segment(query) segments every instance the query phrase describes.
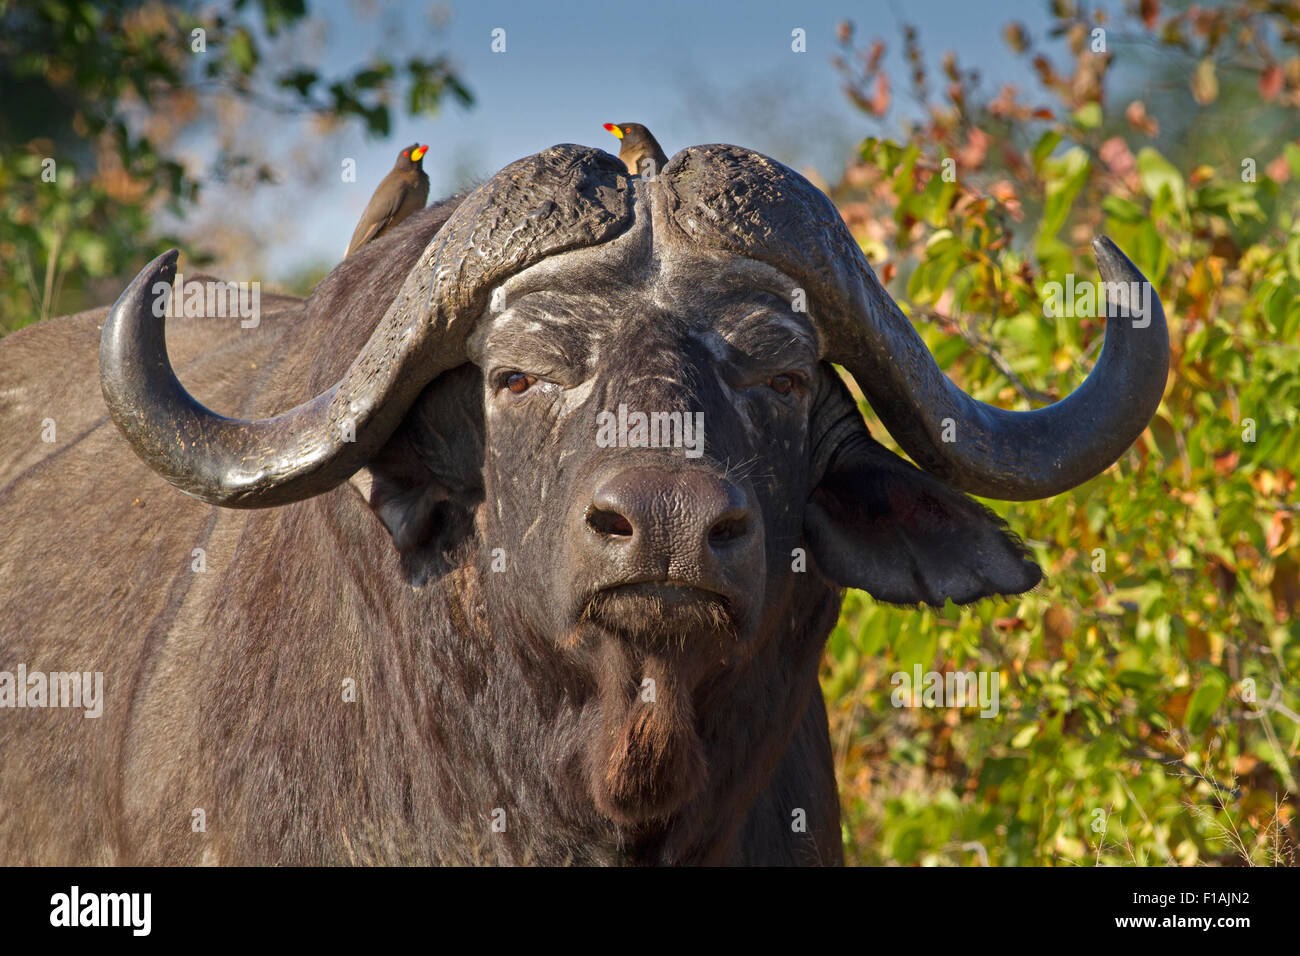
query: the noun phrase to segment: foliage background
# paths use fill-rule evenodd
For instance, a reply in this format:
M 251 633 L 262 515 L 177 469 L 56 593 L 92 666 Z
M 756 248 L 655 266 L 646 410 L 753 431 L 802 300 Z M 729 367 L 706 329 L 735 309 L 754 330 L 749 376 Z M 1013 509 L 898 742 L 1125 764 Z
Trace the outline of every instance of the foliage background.
M 373 139 L 387 138 L 398 116 L 432 117 L 449 101 L 471 106 L 474 97 L 447 54 L 434 51 L 423 34 L 370 52 L 365 62 L 341 69 L 321 60 L 321 41 L 305 0 L 241 0 L 153 2 L 130 0 L 0 0 L 0 335 L 36 320 L 110 303 L 143 263 L 170 247 L 181 247 L 190 266 L 238 264 L 242 281 L 267 279 L 258 264 L 277 242 L 293 242 L 294 206 L 276 223 L 256 214 L 267 203 L 257 187 L 289 181 L 317 187 L 333 170 L 334 153 L 321 148 L 340 127 L 357 127 Z M 327 268 L 269 284 L 305 293 Z M 206 216 L 196 212 L 201 190 L 222 199 Z M 357 13 L 334 25 L 346 31 Z
M 1043 287 L 1051 281 L 1096 279 L 1088 242 L 1098 231 L 1111 235 L 1156 285 L 1169 317 L 1173 350 L 1168 388 L 1157 418 L 1129 454 L 1095 481 L 1042 503 L 989 503 L 1028 539 L 1049 580 L 1019 599 L 933 613 L 888 608 L 850 591 L 822 669 L 842 794 L 845 850 L 850 863 L 995 865 L 1272 864 L 1297 862 L 1300 723 L 1300 535 L 1295 528 L 1300 396 L 1300 8 L 1287 0 L 1231 0 L 1214 6 L 1144 0 L 1109 7 L 1053 0 L 1045 37 L 1011 21 L 1003 30 L 1008 53 L 1029 63 L 1036 87 L 991 90 L 950 52 L 933 71 L 920 30 L 863 39 L 845 22 L 833 62 L 867 137 L 829 190 L 875 268 L 907 310 L 943 368 L 978 399 L 1024 409 L 1068 394 L 1087 375 L 1103 336 L 1100 320 L 1045 317 Z M 349 70 L 310 69 L 298 55 L 309 17 L 305 0 L 230 0 L 211 4 L 0 0 L 0 335 L 37 319 L 109 302 L 144 260 L 181 243 L 193 262 L 256 242 L 225 220 L 170 234 L 166 223 L 185 223 L 199 188 L 254 188 L 277 174 L 245 136 L 246 108 L 313 119 L 321 135 L 348 123 L 382 139 L 398 114 L 425 115 L 474 98 L 447 54 L 384 52 Z M 963 710 L 893 708 L 891 674 L 922 670 L 994 670 L 1001 676 L 1001 713 L 994 720 Z M 178 157 L 179 145 L 200 132 L 217 144 L 214 180 L 200 184 Z M 204 28 L 210 55 L 197 62 L 171 39 Z M 886 139 L 904 94 L 923 118 Z M 57 181 L 41 181 L 41 159 L 59 157 Z M 890 43 L 900 43 L 904 71 L 888 72 Z M 304 292 L 319 274 L 286 283 Z M 890 439 L 863 405 L 877 438 Z
M 1045 317 L 1043 286 L 1073 273 L 1078 283 L 1098 278 L 1088 242 L 1096 233 L 1110 234 L 1154 283 L 1169 316 L 1172 351 L 1169 385 L 1156 419 L 1131 451 L 1096 480 L 1044 502 L 991 505 L 1024 534 L 1048 576 L 1045 585 L 1017 599 L 929 615 L 884 608 L 850 591 L 823 670 L 843 799 L 845 852 L 857 863 L 1001 865 L 1295 864 L 1300 647 L 1296 475 L 1300 454 L 1300 147 L 1294 142 L 1300 90 L 1300 8 L 1282 3 L 1244 2 L 1168 9 L 1145 0 L 1114 21 L 1071 0 L 1057 0 L 1051 34 L 1068 39 L 1069 61 L 1054 63 L 1016 22 L 1004 28 L 1009 54 L 1031 58 L 1039 88 L 989 92 L 948 53 L 937 78 L 928 74 L 918 31 L 906 27 L 902 40 L 911 74 L 900 84 L 882 68 L 883 39 L 857 45 L 851 24 L 841 25 L 839 67 L 851 98 L 869 118 L 885 117 L 900 86 L 925 105 L 926 116 L 899 144 L 869 137 L 833 194 L 878 273 L 887 278 L 947 373 L 979 399 L 1018 409 L 1066 395 L 1084 379 L 1103 337 L 1099 320 Z M 891 674 L 921 670 L 992 670 L 1001 675 L 1001 714 L 982 720 L 975 710 L 893 708 Z M 1125 91 L 1112 68 L 1139 58 L 1160 109 Z M 956 159 L 954 183 L 940 175 L 948 158 Z

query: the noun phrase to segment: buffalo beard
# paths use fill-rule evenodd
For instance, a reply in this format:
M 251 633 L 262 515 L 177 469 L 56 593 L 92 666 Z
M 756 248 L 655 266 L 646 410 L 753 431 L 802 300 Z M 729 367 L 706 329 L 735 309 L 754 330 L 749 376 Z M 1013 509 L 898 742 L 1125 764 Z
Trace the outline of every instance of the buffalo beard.
M 601 730 L 588 749 L 586 769 L 590 788 L 599 812 L 618 824 L 634 826 L 665 819 L 705 789 L 708 771 L 705 751 L 697 729 L 693 696 L 703 679 L 733 657 L 739 627 L 725 599 L 700 591 L 674 596 L 635 587 L 597 594 L 585 609 L 574 636 L 595 655 Z

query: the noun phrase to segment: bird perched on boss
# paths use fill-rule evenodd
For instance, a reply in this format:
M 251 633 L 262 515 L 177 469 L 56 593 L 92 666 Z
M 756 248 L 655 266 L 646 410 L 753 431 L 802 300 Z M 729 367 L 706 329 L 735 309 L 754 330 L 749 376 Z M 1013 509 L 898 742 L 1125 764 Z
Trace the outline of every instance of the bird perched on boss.
M 428 145 L 412 144 L 400 153 L 393 168 L 381 182 L 367 205 L 355 230 L 345 256 L 350 255 L 366 243 L 380 236 L 418 210 L 425 207 L 431 182 L 422 168 L 422 159 L 429 149 Z
M 645 126 L 637 123 L 605 123 L 603 127 L 621 141 L 619 157 L 625 164 L 630 174 L 651 177 L 659 172 L 668 163 L 668 158 L 660 145 Z

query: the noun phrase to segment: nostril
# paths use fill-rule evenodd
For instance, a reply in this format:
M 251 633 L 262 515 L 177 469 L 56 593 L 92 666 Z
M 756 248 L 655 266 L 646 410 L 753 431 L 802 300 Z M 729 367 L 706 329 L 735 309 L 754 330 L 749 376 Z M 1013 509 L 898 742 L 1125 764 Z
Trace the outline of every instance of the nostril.
M 749 532 L 749 513 L 745 511 L 732 511 L 722 516 L 710 529 L 708 538 L 710 547 L 721 546 L 744 536 Z
M 629 520 L 618 512 L 599 508 L 593 506 L 588 509 L 586 517 L 587 524 L 593 530 L 600 534 L 610 536 L 632 536 L 634 532 L 633 528 Z

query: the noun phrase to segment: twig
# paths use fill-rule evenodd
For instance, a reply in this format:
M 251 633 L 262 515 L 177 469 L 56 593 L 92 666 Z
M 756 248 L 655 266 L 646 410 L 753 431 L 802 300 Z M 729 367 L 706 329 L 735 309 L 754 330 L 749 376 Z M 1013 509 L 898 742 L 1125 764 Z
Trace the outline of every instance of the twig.
M 1236 787 L 1228 787 L 1203 774 L 1184 762 L 1181 758 L 1165 754 L 1140 746 L 1128 751 L 1129 756 L 1139 759 L 1153 760 L 1165 765 L 1182 771 L 1181 775 L 1193 777 L 1200 779 L 1211 785 L 1214 789 L 1230 795 L 1235 799 L 1239 799 L 1242 791 Z
M 58 264 L 64 237 L 64 233 L 60 231 L 55 233 L 47 261 L 47 265 L 44 284 L 44 292 L 41 302 L 41 320 L 48 319 L 53 308 L 54 282 L 58 269 Z
M 1134 806 L 1143 821 L 1152 831 L 1154 840 L 1158 849 L 1168 865 L 1177 866 L 1177 860 L 1172 855 L 1162 834 L 1150 821 L 1140 803 L 1120 773 L 1116 771 L 1116 776 L 1133 806 Z
M 1012 369 L 1007 359 L 991 344 L 950 317 L 932 310 L 920 310 L 920 314 L 935 320 L 947 331 L 956 333 L 973 348 L 990 360 L 1000 372 L 1025 399 L 1032 401 L 1047 404 L 1054 402 L 1054 397 L 1031 387 Z

